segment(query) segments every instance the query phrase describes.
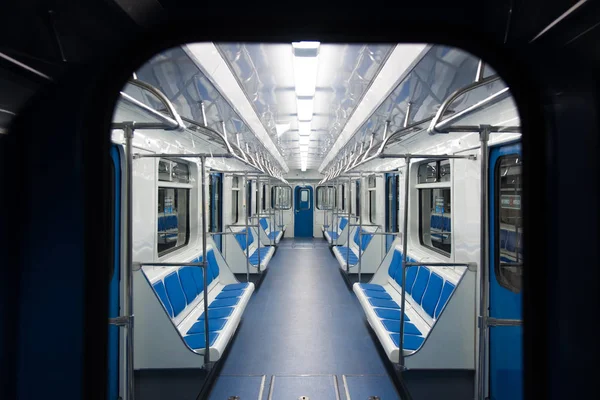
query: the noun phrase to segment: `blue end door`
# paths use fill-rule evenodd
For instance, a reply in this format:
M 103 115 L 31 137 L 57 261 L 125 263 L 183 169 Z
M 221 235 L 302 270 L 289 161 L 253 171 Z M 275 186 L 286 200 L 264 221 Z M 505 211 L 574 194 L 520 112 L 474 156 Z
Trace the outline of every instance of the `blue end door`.
M 296 186 L 294 196 L 295 200 L 294 205 L 295 210 L 294 229 L 294 237 L 313 237 L 313 189 L 309 186 L 301 187 L 303 186 Z
M 121 191 L 121 172 L 119 152 L 117 147 L 113 145 L 110 152 L 112 162 L 113 194 L 113 213 L 114 217 L 113 224 L 114 239 L 113 262 L 113 268 L 112 275 L 109 286 L 109 318 L 113 318 L 118 317 L 120 312 L 119 301 L 120 273 L 120 213 Z M 118 383 L 119 367 L 119 327 L 113 325 L 109 325 L 108 342 L 108 400 L 117 400 L 119 397 L 119 387 Z
M 491 318 L 522 320 L 522 304 L 523 238 L 521 205 L 522 191 L 522 160 L 520 143 L 491 149 L 489 178 L 490 208 L 490 255 L 489 310 Z M 491 400 L 518 400 L 523 398 L 523 367 L 522 326 L 490 326 L 489 331 L 489 391 Z
M 399 175 L 396 173 L 388 173 L 386 176 L 386 232 L 398 232 L 398 220 L 397 216 L 399 203 L 398 202 L 398 189 Z M 396 237 L 396 235 L 386 235 L 386 253 L 390 248 L 392 243 Z

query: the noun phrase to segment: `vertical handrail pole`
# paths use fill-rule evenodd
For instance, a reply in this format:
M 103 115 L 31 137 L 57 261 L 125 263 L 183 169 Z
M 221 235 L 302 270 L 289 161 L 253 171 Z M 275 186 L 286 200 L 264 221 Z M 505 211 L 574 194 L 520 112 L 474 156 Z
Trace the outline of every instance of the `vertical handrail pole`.
M 362 234 L 362 221 L 363 213 L 360 213 L 359 218 L 359 245 L 358 276 L 358 280 L 360 284 L 361 282 L 361 271 L 362 263 L 361 265 L 362 257 L 362 241 L 363 243 Z M 363 177 L 363 173 L 361 171 L 360 175 L 361 181 Z M 363 186 L 362 184 L 361 187 Z
M 350 249 L 349 251 L 350 245 L 350 239 L 351 221 L 349 217 L 347 225 L 347 249 L 346 268 L 346 272 L 349 273 L 349 255 Z
M 489 133 L 490 131 L 489 126 L 483 126 L 480 133 L 481 153 L 481 185 L 480 236 L 480 294 L 479 298 L 480 304 L 480 315 L 478 319 L 479 331 L 479 360 L 477 386 L 477 398 L 481 400 L 485 398 L 486 360 L 488 320 L 488 279 L 487 275 L 488 221 L 488 211 L 487 207 L 488 199 L 488 178 L 487 174 L 489 161 L 488 148 Z
M 257 223 L 257 241 L 258 263 L 258 272 L 260 275 L 261 269 L 261 245 L 260 224 L 260 220 L 258 212 L 256 217 Z M 260 204 L 259 199 L 261 196 L 260 189 L 259 191 L 260 185 L 260 177 L 256 177 L 256 191 L 257 195 L 255 201 L 256 199 L 256 210 L 260 210 L 261 207 L 258 205 Z
M 204 314 L 205 318 L 204 322 L 205 332 L 205 346 L 204 363 L 207 368 L 210 368 L 210 358 L 209 323 L 208 308 L 207 279 L 208 260 L 207 259 L 207 242 L 206 238 L 207 234 L 206 211 L 206 187 L 205 166 L 206 156 L 200 157 L 201 165 L 201 201 L 202 223 L 202 252 L 204 265 L 203 272 L 204 284 L 205 286 L 203 292 Z
M 249 282 L 249 216 L 250 208 L 246 201 L 248 198 L 248 194 L 244 192 L 245 198 L 244 200 L 246 204 L 245 221 L 246 244 L 245 254 L 246 256 L 247 282 Z M 248 173 L 244 171 L 244 184 L 245 190 L 249 190 L 248 187 Z
M 125 274 L 126 278 L 126 293 L 124 301 L 124 313 L 127 317 L 126 356 L 126 400 L 134 400 L 134 333 L 133 296 L 133 271 L 132 226 L 133 216 L 132 211 L 133 207 L 132 194 L 132 175 L 133 164 L 132 141 L 134 133 L 134 128 L 133 124 L 125 124 L 124 129 L 124 134 L 126 142 L 126 157 L 127 161 L 126 182 L 127 209 L 126 228 L 126 270 Z
M 325 193 L 326 197 L 325 202 L 324 219 L 324 223 L 325 231 L 327 231 L 329 227 L 328 221 L 329 221 L 328 215 L 329 211 L 329 194 L 327 190 L 327 188 L 325 185 Z
M 405 174 L 404 206 L 403 237 L 403 252 L 402 275 L 402 284 L 401 305 L 400 312 L 399 345 L 399 364 L 402 370 L 405 370 L 405 361 L 403 351 L 404 321 L 406 298 L 405 299 L 406 285 L 406 273 L 407 251 L 407 244 L 408 238 L 407 234 L 408 226 L 408 211 L 409 199 L 408 195 L 409 185 L 410 155 L 406 155 L 405 160 L 406 169 Z
M 274 207 L 272 210 L 271 203 L 271 188 L 272 182 L 270 177 L 268 180 L 268 190 L 265 190 L 265 197 L 268 193 L 269 201 L 269 202 L 268 206 L 271 219 L 271 223 L 269 227 L 270 232 L 276 232 L 275 212 Z M 275 245 L 275 235 L 271 235 L 269 232 L 269 235 L 274 237 L 271 240 L 271 246 Z M 265 198 L 265 204 L 267 203 Z M 275 225 L 275 231 L 273 228 Z

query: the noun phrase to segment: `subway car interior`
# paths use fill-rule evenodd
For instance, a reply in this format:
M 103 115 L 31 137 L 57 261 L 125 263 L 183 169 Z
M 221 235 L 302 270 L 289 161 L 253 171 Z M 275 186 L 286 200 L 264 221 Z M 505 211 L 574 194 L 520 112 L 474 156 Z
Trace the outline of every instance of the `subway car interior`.
M 594 396 L 599 354 L 595 330 L 588 324 L 599 308 L 597 268 L 593 267 L 598 239 L 598 83 L 600 6 L 590 1 L 511 0 L 404 5 L 379 2 L 359 6 L 295 3 L 296 14 L 276 4 L 198 4 L 181 0 L 91 0 L 87 4 L 64 1 L 10 1 L 1 5 L 0 87 L 1 241 L 5 272 L 0 292 L 0 399 L 45 398 L 123 400 L 185 399 L 240 400 L 551 399 Z

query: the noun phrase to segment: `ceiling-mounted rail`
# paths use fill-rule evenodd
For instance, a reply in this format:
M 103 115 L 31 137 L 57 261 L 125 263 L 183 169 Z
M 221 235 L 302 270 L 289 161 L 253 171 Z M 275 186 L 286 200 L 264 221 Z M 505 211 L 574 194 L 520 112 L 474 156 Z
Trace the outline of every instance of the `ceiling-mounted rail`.
M 448 132 L 439 131 L 435 128 L 440 122 L 441 119 L 449 110 L 450 105 L 458 98 L 473 90 L 493 82 L 500 80 L 499 75 L 493 75 L 485 78 L 481 78 L 479 73 L 478 73 L 475 81 L 470 84 L 456 90 L 447 98 L 441 104 L 428 129 L 428 134 L 435 134 L 446 133 Z
M 169 113 L 170 117 L 176 121 L 178 125 L 178 130 L 184 130 L 185 126 L 181 118 L 175 109 L 173 105 L 169 99 L 157 88 L 149 84 L 138 79 L 132 78 L 128 80 L 128 83 L 138 87 L 149 92 L 159 99 L 161 103 L 165 106 L 166 111 Z

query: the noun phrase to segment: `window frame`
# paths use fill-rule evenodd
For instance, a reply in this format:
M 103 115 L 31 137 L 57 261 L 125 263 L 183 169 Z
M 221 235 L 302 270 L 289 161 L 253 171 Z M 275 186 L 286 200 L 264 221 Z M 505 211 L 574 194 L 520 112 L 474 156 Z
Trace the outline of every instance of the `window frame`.
M 337 202 L 337 192 L 338 194 L 337 187 L 334 185 L 321 185 L 316 187 L 316 199 L 315 206 L 317 210 L 322 211 L 330 211 L 336 208 L 338 203 Z M 329 188 L 333 188 L 334 190 L 333 196 L 334 204 L 330 207 L 327 208 L 323 208 L 321 202 L 320 197 L 319 195 L 321 190 L 323 189 L 327 190 Z
M 377 199 L 377 195 L 376 191 L 377 187 L 377 177 L 373 175 L 367 177 L 367 182 L 368 202 L 369 210 L 368 214 L 369 218 L 369 223 L 374 224 L 378 223 L 376 222 L 377 213 L 376 215 L 377 210 L 376 203 Z M 371 181 L 373 182 L 373 186 L 371 186 Z M 375 212 L 375 215 L 372 213 Z
M 159 183 L 156 188 L 157 202 L 157 206 L 156 210 L 157 214 L 156 220 L 157 238 L 156 254 L 159 259 L 175 251 L 186 247 L 190 241 L 191 232 L 190 225 L 191 221 L 190 217 L 191 211 L 191 204 L 193 185 L 164 181 L 158 181 Z M 186 223 L 185 240 L 183 244 L 166 249 L 161 252 L 158 248 L 158 218 L 160 213 L 158 211 L 158 196 L 161 189 L 181 189 L 185 190 L 186 196 Z
M 239 194 L 240 190 L 239 183 L 239 177 L 233 175 L 232 180 L 232 198 L 231 196 L 232 202 L 232 219 L 231 224 L 237 224 L 239 221 Z M 235 193 L 236 194 L 235 199 L 235 213 L 233 213 L 234 198 L 233 193 Z M 234 182 L 236 183 L 234 186 Z
M 523 284 L 522 271 L 521 274 L 521 286 L 518 290 L 507 282 L 500 272 L 501 261 L 500 256 L 501 225 L 500 218 L 500 204 L 502 192 L 501 189 L 501 177 L 499 174 L 502 160 L 516 156 L 521 159 L 523 157 L 517 153 L 510 153 L 508 154 L 504 154 L 498 157 L 494 166 L 494 189 L 495 193 L 494 204 L 494 216 L 493 216 L 495 224 L 494 231 L 494 275 L 499 286 L 513 293 L 520 294 L 523 289 Z M 518 243 L 519 231 L 515 229 L 515 252 L 517 260 L 514 263 L 522 262 L 520 268 L 524 268 L 524 260 L 519 258 Z M 520 181 L 520 191 L 523 192 L 523 176 L 521 170 Z M 524 236 L 522 230 L 521 232 L 522 237 Z M 521 219 L 523 218 L 521 209 Z
M 271 205 L 272 209 L 281 210 L 287 210 L 291 209 L 292 205 L 292 191 L 291 187 L 287 186 L 279 185 L 273 185 L 275 186 L 271 186 Z M 277 193 L 276 195 L 277 188 L 281 188 L 283 190 L 287 190 L 289 193 L 288 199 L 287 197 L 288 202 L 286 207 L 281 207 L 281 205 L 278 205 L 276 201 Z
M 423 237 L 424 232 L 423 227 L 423 196 L 424 190 L 443 189 L 448 189 L 450 192 L 450 204 L 452 204 L 452 177 L 453 171 L 452 164 L 449 159 L 439 159 L 437 160 L 427 160 L 414 165 L 412 168 L 416 168 L 416 177 L 415 181 L 418 183 L 413 186 L 417 191 L 417 195 L 418 211 L 417 215 L 418 221 L 418 234 L 419 244 L 426 249 L 431 250 L 451 260 L 453 253 L 453 239 L 452 234 L 454 230 L 453 221 L 453 211 L 454 209 L 451 205 L 450 214 L 450 236 L 451 234 L 450 248 L 449 253 L 432 245 L 430 246 L 424 242 Z M 433 162 L 436 162 L 436 177 L 434 182 L 419 183 L 419 171 L 422 165 L 427 165 Z M 450 169 L 450 176 L 449 180 L 440 181 L 440 163 L 447 161 Z M 429 212 L 429 217 L 431 220 L 431 209 Z M 431 226 L 429 232 L 431 237 Z

